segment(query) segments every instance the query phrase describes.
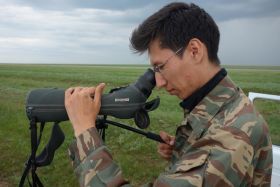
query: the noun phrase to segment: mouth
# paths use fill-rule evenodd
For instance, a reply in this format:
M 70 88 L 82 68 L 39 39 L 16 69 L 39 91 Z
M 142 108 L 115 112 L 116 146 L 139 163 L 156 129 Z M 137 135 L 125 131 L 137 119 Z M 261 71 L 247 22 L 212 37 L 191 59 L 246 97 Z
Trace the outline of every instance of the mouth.
M 171 95 L 175 95 L 176 91 L 175 89 L 168 89 L 167 92 Z

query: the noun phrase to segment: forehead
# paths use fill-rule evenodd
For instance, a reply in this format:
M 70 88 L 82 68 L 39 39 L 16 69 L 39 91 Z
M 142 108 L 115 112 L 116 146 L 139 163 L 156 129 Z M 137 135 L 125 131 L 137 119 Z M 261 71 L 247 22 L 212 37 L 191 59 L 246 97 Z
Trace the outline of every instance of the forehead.
M 160 43 L 159 39 L 152 41 L 149 46 L 148 53 L 150 60 L 150 64 L 152 65 L 156 65 L 164 63 L 167 58 L 171 55 L 172 55 L 172 50 L 170 49 L 165 48 L 161 48 Z

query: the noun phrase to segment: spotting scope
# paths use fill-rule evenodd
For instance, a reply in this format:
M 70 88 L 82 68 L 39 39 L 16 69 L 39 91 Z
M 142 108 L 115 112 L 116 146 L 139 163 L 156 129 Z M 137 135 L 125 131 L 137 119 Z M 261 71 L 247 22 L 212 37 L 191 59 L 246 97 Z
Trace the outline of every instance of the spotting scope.
M 148 124 L 145 120 L 148 120 L 147 112 L 155 109 L 159 104 L 159 99 L 156 99 L 147 103 L 146 102 L 152 91 L 155 86 L 155 76 L 153 70 L 148 69 L 144 74 L 140 76 L 136 82 L 129 85 L 125 87 L 121 87 L 113 89 L 108 93 L 102 95 L 101 102 L 101 106 L 100 110 L 99 115 L 107 115 L 122 119 L 134 118 L 137 126 L 141 128 L 146 128 Z M 34 119 L 38 122 L 57 122 L 66 121 L 69 119 L 66 111 L 64 103 L 65 89 L 51 88 L 43 88 L 41 89 L 37 89 L 30 91 L 27 96 L 26 103 L 26 113 L 29 119 L 29 120 Z

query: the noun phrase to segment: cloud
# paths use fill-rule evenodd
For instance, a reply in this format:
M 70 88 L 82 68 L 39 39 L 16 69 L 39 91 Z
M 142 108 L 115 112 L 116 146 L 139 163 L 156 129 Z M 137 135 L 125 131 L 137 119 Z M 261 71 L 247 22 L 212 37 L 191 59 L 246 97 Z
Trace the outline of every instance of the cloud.
M 0 63 L 10 62 L 17 63 L 122 63 L 148 63 L 147 56 L 138 57 L 129 50 L 129 38 L 133 29 L 147 17 L 167 3 L 172 1 L 168 0 L 142 1 L 121 0 L 116 2 L 100 0 L 87 1 L 67 0 L 52 0 L 48 1 L 38 0 L 10 0 L 8 1 L 0 0 Z M 201 0 L 196 2 L 213 16 L 219 25 L 221 32 L 221 43 L 219 55 L 224 63 L 229 64 L 237 64 L 247 63 L 262 64 L 266 53 L 267 57 L 267 63 L 280 65 L 278 61 L 280 53 L 276 52 L 278 48 L 279 40 L 278 32 L 280 25 L 279 20 L 280 14 L 279 1 L 275 0 L 270 0 L 269 3 L 258 0 L 237 1 L 227 2 L 219 0 L 207 1 Z
M 20 55 L 24 55 L 23 50 L 28 54 L 33 55 L 39 58 L 39 53 L 43 59 L 49 55 L 57 56 L 63 55 L 68 56 L 69 53 L 78 55 L 73 59 L 78 59 L 76 63 L 80 62 L 85 63 L 89 62 L 90 60 L 83 61 L 79 59 L 88 59 L 94 55 L 98 55 L 92 59 L 101 60 L 101 56 L 106 56 L 113 51 L 123 53 L 129 53 L 129 37 L 134 25 L 127 21 L 123 21 L 128 17 L 133 20 L 133 10 L 122 11 L 116 10 L 90 9 L 82 9 L 80 8 L 66 11 L 52 10 L 40 10 L 25 6 L 13 6 L 9 5 L 0 7 L 0 23 L 3 27 L 0 31 L 0 50 L 5 57 L 1 59 L 8 59 L 7 50 L 9 49 Z M 43 53 L 33 49 L 39 48 L 46 53 Z M 58 59 L 63 62 L 63 56 Z M 136 11 L 140 12 L 145 10 L 138 9 Z M 105 58 L 105 61 L 113 62 Z M 22 57 L 17 58 L 22 60 Z M 88 57 L 84 57 L 86 54 Z M 107 54 L 102 55 L 101 53 Z
M 11 46 L 9 47 L 20 46 L 37 46 L 45 42 L 41 39 L 35 38 L 30 38 L 14 37 L 1 37 L 0 40 L 0 45 L 8 47 Z
M 198 4 L 202 6 L 208 12 L 218 21 L 227 21 L 240 18 L 240 19 L 245 18 L 258 18 L 267 17 L 280 16 L 280 1 L 278 0 L 270 0 L 266 1 L 260 0 L 238 0 L 232 1 L 214 0 L 210 1 L 200 0 Z
M 98 9 L 117 10 L 121 10 L 136 9 L 145 7 L 149 6 L 160 7 L 164 4 L 166 4 L 169 2 L 174 2 L 171 0 L 152 0 L 154 1 L 146 0 L 133 0 L 135 1 L 127 0 L 119 0 L 116 2 L 111 1 L 107 0 L 81 0 L 83 1 L 75 0 L 47 0 L 49 1 L 43 0 L 10 0 L 8 1 L 4 0 L 0 0 L 0 4 L 6 5 L 7 4 L 16 4 L 22 6 L 28 6 L 43 10 L 69 10 L 79 8 L 91 8 Z
M 242 65 L 246 64 L 265 65 L 280 65 L 279 59 L 280 59 L 279 47 L 280 39 L 279 31 L 280 29 L 280 16 L 276 17 L 252 18 L 235 19 L 229 21 L 221 22 L 219 25 L 221 33 L 221 38 L 220 49 L 219 53 L 223 64 L 237 64 Z

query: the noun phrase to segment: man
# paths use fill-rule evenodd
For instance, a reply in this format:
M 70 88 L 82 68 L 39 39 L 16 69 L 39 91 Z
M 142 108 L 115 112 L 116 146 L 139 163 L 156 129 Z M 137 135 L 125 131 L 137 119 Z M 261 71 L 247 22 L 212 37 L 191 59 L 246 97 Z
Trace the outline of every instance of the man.
M 213 20 L 204 10 L 193 4 L 177 3 L 171 3 L 148 18 L 132 33 L 131 42 L 132 47 L 139 53 L 148 51 L 150 62 L 154 69 L 157 87 L 166 89 L 168 93 L 182 99 L 181 106 L 184 110 L 184 119 L 181 126 L 177 128 L 176 138 L 164 132 L 159 133 L 166 143 L 158 145 L 158 151 L 162 157 L 170 161 L 170 166 L 153 183 L 148 184 L 159 187 L 176 186 L 270 186 L 272 163 L 272 149 L 267 124 L 254 108 L 252 104 L 240 89 L 229 78 L 225 69 L 221 68 L 218 57 L 219 31 L 217 26 Z M 104 85 L 103 83 L 94 88 L 69 88 L 66 92 L 65 103 L 68 114 L 74 129 L 77 140 L 70 148 L 71 158 L 81 186 L 130 186 L 128 181 L 123 178 L 120 168 L 114 163 L 111 155 L 98 134 L 94 123 L 100 108 L 100 99 Z

